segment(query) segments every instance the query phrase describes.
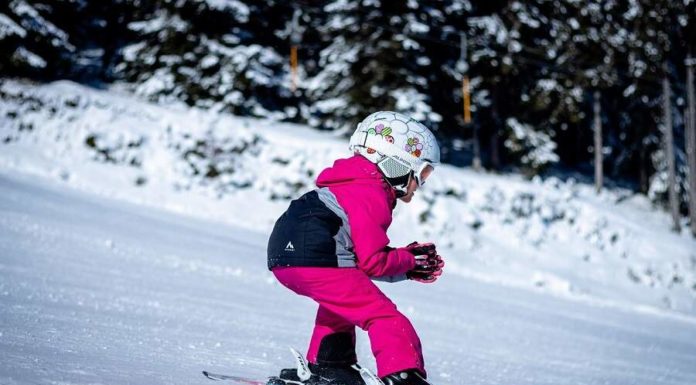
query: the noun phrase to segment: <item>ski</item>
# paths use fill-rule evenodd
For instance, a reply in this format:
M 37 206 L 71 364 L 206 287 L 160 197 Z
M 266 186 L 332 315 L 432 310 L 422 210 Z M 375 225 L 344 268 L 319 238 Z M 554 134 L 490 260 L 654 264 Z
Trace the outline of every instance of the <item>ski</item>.
M 239 385 L 307 385 L 308 381 L 313 384 L 327 384 L 335 382 L 331 379 L 313 375 L 309 367 L 309 364 L 302 354 L 292 347 L 290 349 L 296 362 L 296 373 L 287 373 L 293 371 L 293 369 L 284 369 L 279 376 L 270 376 L 267 380 L 263 381 L 235 375 L 217 374 L 206 371 L 201 372 L 206 378 L 217 381 L 225 381 Z M 359 372 L 361 378 L 360 385 L 385 385 L 376 375 L 369 370 L 356 364 L 351 368 Z M 308 380 L 314 376 L 312 381 Z
M 233 375 L 221 374 L 212 373 L 207 371 L 202 371 L 203 375 L 207 378 L 211 380 L 218 381 L 224 381 L 237 384 L 244 385 L 304 385 L 302 382 L 283 379 L 273 376 L 264 381 L 249 378 L 240 376 Z
M 206 378 L 217 381 L 229 381 L 241 384 L 248 385 L 266 385 L 268 381 L 262 381 L 233 375 L 217 374 L 206 371 L 201 372 Z

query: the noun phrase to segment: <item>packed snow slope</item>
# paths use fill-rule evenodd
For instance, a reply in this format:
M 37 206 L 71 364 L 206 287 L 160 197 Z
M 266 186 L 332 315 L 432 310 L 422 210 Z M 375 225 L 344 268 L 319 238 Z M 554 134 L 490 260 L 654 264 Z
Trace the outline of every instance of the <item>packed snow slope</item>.
M 1 79 L 0 90 L 0 384 L 205 384 L 201 369 L 262 378 L 291 363 L 288 345 L 303 350 L 312 327 L 315 305 L 278 285 L 265 267 L 265 246 L 271 225 L 292 198 L 312 188 L 314 177 L 337 157 L 347 156 L 345 139 L 295 125 L 235 117 L 178 105 L 157 106 L 111 90 L 101 91 L 66 82 L 37 85 Z M 435 241 L 447 262 L 445 275 L 432 286 L 410 282 L 380 285 L 413 321 L 424 342 L 427 367 L 434 385 L 503 384 L 696 384 L 696 243 L 688 234 L 670 234 L 668 217 L 642 197 L 614 189 L 596 197 L 590 186 L 554 179 L 526 181 L 519 177 L 481 174 L 442 165 L 411 204 L 398 206 L 390 234 L 395 246 L 417 239 Z M 366 337 L 360 333 L 358 353 L 363 364 L 374 367 Z
M 209 384 L 199 371 L 207 370 L 262 378 L 291 363 L 288 345 L 304 349 L 313 323 L 315 305 L 277 284 L 265 267 L 265 233 L 123 202 L 75 190 L 62 183 L 4 171 L 0 176 L 0 383 L 5 384 Z M 496 384 L 550 384 L 696 384 L 696 320 L 686 317 L 621 309 L 470 279 L 451 272 L 432 285 L 409 282 L 380 285 L 414 324 L 423 340 L 427 367 L 434 385 Z M 358 354 L 364 365 L 375 368 L 364 333 L 360 333 Z
M 337 158 L 349 156 L 346 138 L 296 125 L 267 120 L 249 119 L 178 105 L 154 105 L 115 90 L 96 90 L 65 81 L 40 85 L 0 78 L 0 168 L 50 178 L 73 187 L 107 196 L 269 233 L 273 223 L 291 200 L 312 188 L 317 174 Z M 395 247 L 417 240 L 435 242 L 447 262 L 447 273 L 487 282 L 517 287 L 619 308 L 696 316 L 696 240 L 686 231 L 679 235 L 670 231 L 670 218 L 643 196 L 622 190 L 606 190 L 598 196 L 592 186 L 555 178 L 526 180 L 519 176 L 478 173 L 440 165 L 410 205 L 398 205 L 390 234 Z

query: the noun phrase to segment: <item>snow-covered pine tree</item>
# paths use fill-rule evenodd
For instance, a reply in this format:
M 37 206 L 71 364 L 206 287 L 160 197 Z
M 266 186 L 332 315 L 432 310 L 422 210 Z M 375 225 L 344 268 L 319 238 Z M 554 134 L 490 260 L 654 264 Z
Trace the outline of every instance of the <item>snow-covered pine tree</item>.
M 651 5 L 647 2 L 639 0 L 632 0 L 621 4 L 613 18 L 620 20 L 626 32 L 626 38 L 623 44 L 624 52 L 616 57 L 616 65 L 619 71 L 620 80 L 615 90 L 609 90 L 610 94 L 605 94 L 605 100 L 611 100 L 615 102 L 607 111 L 616 114 L 613 120 L 620 133 L 620 146 L 614 146 L 620 153 L 615 163 L 610 160 L 606 163 L 613 169 L 612 177 L 620 176 L 636 180 L 640 191 L 647 193 L 650 188 L 650 181 L 654 168 L 652 159 L 658 155 L 660 142 L 656 117 L 659 113 L 661 89 L 658 74 L 661 57 L 655 44 L 656 28 L 655 12 L 651 10 Z
M 404 3 L 367 0 L 352 2 L 335 0 L 323 3 L 313 16 L 320 19 L 313 24 L 318 29 L 321 48 L 317 50 L 316 71 L 308 71 L 309 78 L 304 86 L 308 102 L 307 118 L 311 125 L 326 129 L 352 129 L 361 118 L 378 109 L 391 109 L 406 113 L 428 124 L 440 121 L 441 116 L 433 111 L 429 98 L 424 90 L 431 86 L 421 74 L 421 68 L 432 64 L 425 55 L 423 46 L 418 40 L 418 36 L 428 34 L 433 19 L 438 17 L 420 2 L 410 1 Z
M 3 54 L 0 58 L 0 72 L 6 75 L 39 78 L 52 78 L 58 76 L 64 76 L 69 73 L 76 47 L 70 40 L 70 35 L 56 24 L 56 20 L 61 21 L 75 15 L 76 5 L 62 2 L 58 3 L 52 1 L 30 0 L 13 0 L 0 4 L 0 50 Z
M 616 99 L 621 90 L 615 86 L 619 83 L 619 69 L 616 63 L 626 50 L 625 43 L 629 33 L 620 22 L 622 18 L 618 16 L 622 11 L 617 2 L 594 3 L 570 1 L 548 10 L 560 32 L 556 39 L 556 55 L 551 57 L 554 67 L 559 68 L 561 84 L 557 110 L 565 110 L 566 118 L 554 127 L 560 154 L 573 154 L 572 156 L 566 155 L 564 161 L 572 159 L 576 162 L 590 161 L 595 171 L 595 183 L 598 192 L 602 188 L 604 176 L 604 163 L 612 163 L 625 159 L 624 145 L 620 142 L 626 137 L 612 118 L 609 124 L 602 124 L 608 117 L 613 118 L 617 106 Z M 563 18 L 570 21 L 563 27 Z M 602 104 L 606 104 L 610 108 L 602 108 Z
M 210 0 L 155 0 L 148 3 L 141 13 L 140 18 L 129 23 L 128 27 L 132 34 L 128 45 L 121 50 L 122 60 L 116 68 L 117 74 L 133 85 L 136 92 L 155 100 L 182 100 L 191 105 L 231 112 L 236 114 L 266 117 L 273 111 L 282 109 L 284 100 L 290 97 L 285 83 L 287 70 L 285 58 L 274 49 L 277 41 L 273 32 L 276 26 L 267 23 L 276 14 L 272 8 L 278 6 L 273 0 L 265 2 L 233 0 L 224 1 Z
M 5 74 L 42 80 L 69 79 L 87 83 L 108 82 L 114 80 L 110 69 L 114 63 L 114 56 L 124 38 L 126 21 L 139 10 L 139 3 L 115 0 L 93 1 L 14 0 L 0 4 L 0 47 L 5 54 L 0 59 L 0 70 Z
M 694 6 L 679 2 L 660 2 L 656 3 L 640 0 L 631 2 L 636 38 L 631 44 L 628 56 L 629 69 L 638 80 L 635 93 L 640 95 L 641 108 L 649 114 L 645 121 L 636 123 L 646 125 L 643 141 L 651 144 L 649 171 L 648 196 L 657 203 L 667 206 L 670 192 L 675 187 L 678 194 L 677 210 L 682 214 L 686 214 L 687 200 L 686 156 L 684 150 L 683 134 L 684 122 L 673 107 L 669 113 L 673 123 L 673 127 L 660 126 L 667 121 L 663 104 L 662 80 L 666 76 L 674 95 L 672 103 L 683 104 L 686 89 L 682 86 L 684 73 L 681 69 L 687 51 L 684 37 L 694 33 L 694 16 L 689 14 L 689 10 L 694 11 Z M 674 187 L 670 186 L 671 162 L 674 162 Z M 672 140 L 665 141 L 668 128 L 672 130 Z M 673 146 L 674 157 L 668 155 L 667 148 Z
M 499 136 L 511 163 L 523 166 L 531 174 L 537 173 L 558 160 L 553 141 L 553 127 L 558 121 L 554 115 L 553 105 L 557 83 L 549 69 L 541 65 L 547 52 L 553 52 L 555 41 L 549 37 L 557 27 L 549 21 L 535 1 L 524 2 L 512 1 L 503 10 L 490 15 L 471 18 L 468 24 L 470 28 L 472 74 L 476 85 L 480 77 L 477 107 L 483 107 L 484 117 L 480 121 L 487 129 L 481 130 L 484 143 L 487 137 L 496 139 L 490 143 L 497 146 Z
M 688 177 L 688 190 L 689 216 L 692 235 L 696 236 L 696 98 L 694 68 L 696 65 L 696 59 L 693 58 L 689 49 L 689 54 L 686 60 L 687 72 L 687 107 L 684 114 L 686 123 L 685 134 L 685 150 L 687 155 Z

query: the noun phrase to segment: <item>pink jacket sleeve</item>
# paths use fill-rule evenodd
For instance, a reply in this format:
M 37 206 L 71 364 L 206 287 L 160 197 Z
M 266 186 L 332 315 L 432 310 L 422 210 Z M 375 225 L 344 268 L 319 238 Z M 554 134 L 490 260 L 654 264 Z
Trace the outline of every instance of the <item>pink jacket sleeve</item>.
M 415 264 L 414 256 L 408 251 L 403 248 L 394 248 L 388 247 L 389 239 L 386 233 L 392 219 L 392 212 L 385 199 L 352 199 L 345 202 L 349 206 L 344 208 L 348 214 L 354 248 L 358 261 L 358 267 L 370 277 L 380 277 L 401 275 L 414 268 Z

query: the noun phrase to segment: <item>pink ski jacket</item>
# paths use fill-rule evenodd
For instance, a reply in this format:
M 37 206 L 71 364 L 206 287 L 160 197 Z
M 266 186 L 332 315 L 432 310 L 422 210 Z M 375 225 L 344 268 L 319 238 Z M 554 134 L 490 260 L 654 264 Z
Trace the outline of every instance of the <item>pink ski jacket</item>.
M 387 230 L 392 221 L 392 211 L 396 204 L 396 197 L 394 191 L 384 180 L 376 165 L 359 155 L 355 155 L 349 158 L 336 160 L 332 166 L 322 171 L 315 182 L 319 188 L 327 188 L 335 197 L 338 204 L 346 212 L 358 268 L 371 277 L 390 277 L 395 278 L 414 268 L 415 263 L 414 256 L 406 249 L 389 247 L 389 240 Z

